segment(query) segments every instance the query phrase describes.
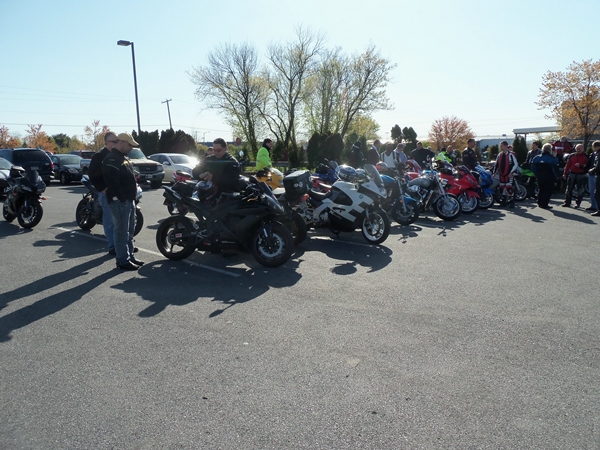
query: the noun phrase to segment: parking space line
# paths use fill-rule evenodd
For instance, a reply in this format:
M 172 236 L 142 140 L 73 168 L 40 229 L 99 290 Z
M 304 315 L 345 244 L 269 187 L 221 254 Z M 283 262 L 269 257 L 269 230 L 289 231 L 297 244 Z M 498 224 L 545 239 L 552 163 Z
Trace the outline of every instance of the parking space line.
M 184 259 L 181 261 L 189 265 L 209 270 L 233 277 L 238 277 L 241 275 L 235 273 L 205 265 Z M 72 230 L 67 228 L 59 227 L 52 227 L 69 233 L 94 239 L 102 241 L 106 241 L 104 237 L 96 236 L 78 231 L 79 230 Z M 150 250 L 139 248 L 139 252 L 143 252 L 160 257 L 164 257 L 161 253 Z
M 333 238 L 317 236 L 310 236 L 310 240 L 317 240 L 327 242 L 339 243 L 343 244 L 347 244 L 366 247 L 371 248 L 376 247 L 378 246 L 374 244 L 360 243 L 349 241 L 344 241 Z

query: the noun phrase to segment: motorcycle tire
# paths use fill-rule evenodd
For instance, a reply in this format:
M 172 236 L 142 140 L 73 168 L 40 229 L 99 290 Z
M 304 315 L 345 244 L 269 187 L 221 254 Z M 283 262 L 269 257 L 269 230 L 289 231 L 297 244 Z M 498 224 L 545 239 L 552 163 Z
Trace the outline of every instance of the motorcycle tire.
M 480 197 L 479 202 L 479 206 L 477 206 L 481 209 L 487 209 L 491 207 L 493 205 L 494 201 L 494 195 L 490 193 L 488 194 L 483 194 L 483 197 Z
M 460 216 L 461 212 L 461 206 L 459 201 L 454 195 L 448 194 L 445 197 L 441 196 L 437 199 L 433 205 L 433 209 L 436 215 L 440 218 L 446 221 L 450 221 L 454 220 Z
M 405 203 L 406 212 L 400 203 L 401 202 L 395 202 L 391 209 L 391 213 L 392 217 L 395 221 L 401 225 L 409 225 L 415 222 L 418 218 L 420 213 L 420 209 L 416 203 L 410 202 Z
M 467 214 L 471 214 L 475 212 L 479 205 L 479 199 L 476 197 L 469 197 L 464 192 L 459 198 L 462 213 Z
M 389 235 L 391 228 L 391 222 L 386 212 L 381 209 L 376 209 L 372 211 L 367 211 L 361 225 L 361 229 L 364 239 L 371 244 L 380 244 L 384 242 Z
M 518 184 L 515 190 L 515 195 L 514 193 L 515 201 L 523 201 L 527 196 L 527 191 L 526 187 L 520 184 Z
M 190 223 L 190 220 L 181 216 L 171 216 L 163 221 L 158 228 L 156 236 L 156 243 L 158 248 L 162 255 L 171 260 L 182 260 L 192 255 L 195 250 L 195 246 L 184 241 L 186 240 L 175 237 L 176 233 L 181 233 L 185 231 Z
M 79 227 L 84 230 L 89 230 L 96 225 L 96 221 L 92 218 L 93 210 L 92 203 L 89 198 L 83 198 L 78 204 L 76 210 L 76 221 Z
M 288 229 L 283 225 L 277 222 L 274 222 L 267 225 L 271 230 L 266 237 L 263 227 L 258 227 L 251 239 L 250 244 L 250 252 L 257 262 L 266 267 L 277 267 L 286 263 L 292 255 L 294 238 Z
M 6 200 L 4 204 L 3 202 L 3 216 L 6 221 L 10 223 L 11 222 L 13 222 L 16 217 L 16 215 L 15 214 L 11 214 L 8 210 L 8 206 L 6 202 L 9 200 Z
M 134 236 L 137 236 L 142 229 L 143 227 L 144 222 L 144 218 L 142 213 L 140 209 L 136 208 L 136 216 L 135 221 Z
M 305 239 L 307 235 L 307 226 L 304 220 L 296 211 L 292 211 L 291 217 L 287 217 L 286 219 L 280 222 L 291 232 L 294 239 L 294 245 L 296 246 L 301 244 Z
M 41 204 L 37 202 L 30 202 L 29 206 L 26 207 L 25 205 L 21 206 L 17 214 L 17 219 L 21 227 L 26 229 L 30 229 L 36 226 L 41 220 L 43 216 L 43 209 Z

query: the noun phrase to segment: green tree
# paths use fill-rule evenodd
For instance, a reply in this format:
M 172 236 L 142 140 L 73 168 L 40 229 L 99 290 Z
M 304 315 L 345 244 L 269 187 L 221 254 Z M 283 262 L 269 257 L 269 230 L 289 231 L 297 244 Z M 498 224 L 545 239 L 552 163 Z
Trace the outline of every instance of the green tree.
M 397 124 L 393 127 L 392 127 L 390 135 L 392 139 L 393 139 L 395 144 L 397 144 L 401 142 L 403 138 L 403 135 L 401 127 Z
M 516 136 L 513 142 L 513 149 L 516 155 L 518 163 L 523 163 L 526 158 L 528 150 L 525 138 L 521 136 Z
M 307 151 L 307 160 L 308 167 L 312 169 L 316 168 L 319 163 L 323 161 L 323 150 L 325 142 L 327 135 L 316 132 L 311 136 L 308 142 Z
M 71 147 L 71 137 L 63 133 L 59 133 L 59 134 L 52 135 L 52 137 L 54 141 L 57 146 L 59 151 L 63 149 L 67 149 Z
M 196 144 L 193 137 L 181 130 L 175 131 L 172 129 L 162 130 L 159 140 L 158 138 L 158 153 L 182 153 L 186 154 L 194 152 L 196 149 Z
M 338 161 L 342 160 L 341 159 L 342 152 L 344 148 L 344 144 L 340 133 L 328 133 L 323 144 L 322 158 L 326 158 L 329 160 Z
M 416 148 L 417 138 L 417 134 L 413 128 L 414 127 L 404 127 L 402 131 L 404 141 L 407 142 L 407 143 L 405 151 L 407 155 L 411 153 L 409 152 L 413 150 Z
M 133 130 L 131 134 L 135 141 L 139 143 L 140 148 L 147 156 L 157 153 L 159 153 L 158 148 L 159 135 L 158 130 L 151 132 L 145 131 L 141 131 L 141 135 L 138 135 L 136 130 Z

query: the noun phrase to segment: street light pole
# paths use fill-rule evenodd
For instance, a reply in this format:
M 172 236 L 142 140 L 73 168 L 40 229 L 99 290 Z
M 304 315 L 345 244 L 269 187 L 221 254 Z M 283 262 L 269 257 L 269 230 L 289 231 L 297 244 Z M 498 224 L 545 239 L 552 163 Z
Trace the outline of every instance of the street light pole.
M 169 102 L 173 100 L 171 99 L 167 99 L 164 101 L 160 103 L 165 103 L 167 104 L 168 112 L 170 127 L 171 131 L 173 129 L 172 126 L 170 113 Z
M 134 81 L 135 94 L 136 106 L 137 117 L 138 133 L 138 139 L 141 134 L 140 117 L 139 111 L 138 92 L 137 86 L 136 67 L 135 61 L 134 44 L 133 42 L 124 40 L 119 40 L 116 45 L 123 46 L 131 46 L 132 54 L 133 69 Z

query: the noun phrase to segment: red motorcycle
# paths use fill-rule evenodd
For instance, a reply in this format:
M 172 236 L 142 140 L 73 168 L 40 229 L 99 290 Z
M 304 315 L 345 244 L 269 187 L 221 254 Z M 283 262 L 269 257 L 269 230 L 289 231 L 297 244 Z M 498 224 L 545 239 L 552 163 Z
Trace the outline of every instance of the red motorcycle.
M 462 212 L 466 214 L 471 214 L 478 208 L 480 195 L 479 196 L 480 187 L 476 178 L 466 166 L 459 166 L 455 169 L 448 162 L 437 161 L 439 176 L 442 180 L 446 180 L 445 185 L 446 192 L 455 195 L 458 199 L 461 205 Z

